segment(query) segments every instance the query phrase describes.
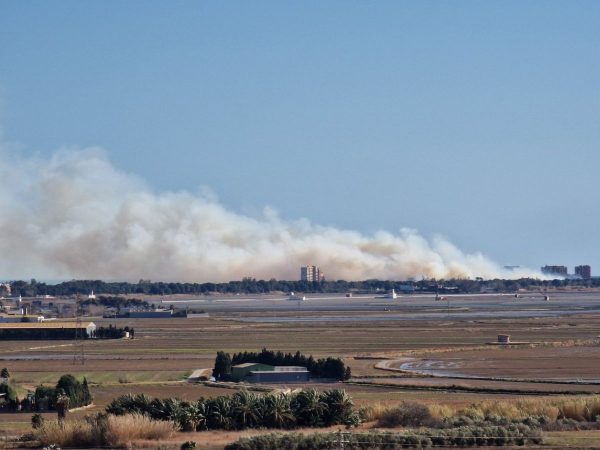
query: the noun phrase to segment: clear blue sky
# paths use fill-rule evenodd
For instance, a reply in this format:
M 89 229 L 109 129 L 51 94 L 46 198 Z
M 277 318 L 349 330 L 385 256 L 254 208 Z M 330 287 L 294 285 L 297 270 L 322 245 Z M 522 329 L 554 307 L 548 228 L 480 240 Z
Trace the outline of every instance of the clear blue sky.
M 590 263 L 600 274 L 600 241 L 597 235 L 600 219 L 600 1 L 377 1 L 232 2 L 168 1 L 4 1 L 0 1 L 0 123 L 4 140 L 21 144 L 24 154 L 50 154 L 63 145 L 104 146 L 116 166 L 144 177 L 155 190 L 195 190 L 202 185 L 210 186 L 228 207 L 250 215 L 270 204 L 286 219 L 306 217 L 315 222 L 368 232 L 413 227 L 427 236 L 440 232 L 466 251 L 480 250 L 502 264 L 540 265 Z

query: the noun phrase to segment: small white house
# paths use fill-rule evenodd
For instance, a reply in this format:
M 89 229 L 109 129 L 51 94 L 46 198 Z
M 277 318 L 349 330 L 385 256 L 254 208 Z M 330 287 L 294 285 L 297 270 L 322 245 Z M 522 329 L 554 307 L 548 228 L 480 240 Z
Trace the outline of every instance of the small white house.
M 90 337 L 95 333 L 97 327 L 96 326 L 93 322 L 89 322 L 85 327 L 87 336 Z

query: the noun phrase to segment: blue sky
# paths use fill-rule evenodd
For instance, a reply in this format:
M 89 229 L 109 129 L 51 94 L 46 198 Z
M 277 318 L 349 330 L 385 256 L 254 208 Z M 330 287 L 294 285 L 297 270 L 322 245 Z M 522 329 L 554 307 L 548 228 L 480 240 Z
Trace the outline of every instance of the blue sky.
M 481 251 L 501 264 L 591 264 L 600 270 L 600 241 L 597 237 L 600 153 L 600 3 L 595 1 L 330 2 L 70 1 L 5 1 L 0 2 L 0 124 L 5 142 L 17 143 L 23 155 L 49 155 L 62 146 L 102 146 L 117 167 L 145 178 L 155 191 L 213 189 L 224 204 L 242 214 L 255 215 L 267 204 L 288 219 L 306 217 L 315 222 L 370 233 L 381 228 L 394 232 L 403 227 L 417 228 L 427 237 L 439 232 L 466 251 Z

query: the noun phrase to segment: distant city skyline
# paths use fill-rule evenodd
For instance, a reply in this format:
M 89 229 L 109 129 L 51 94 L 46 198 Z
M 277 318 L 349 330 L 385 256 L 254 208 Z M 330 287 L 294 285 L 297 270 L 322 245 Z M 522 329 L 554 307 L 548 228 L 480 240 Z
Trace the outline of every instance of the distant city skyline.
M 600 183 L 596 168 L 600 166 L 600 60 L 596 57 L 600 42 L 600 3 L 591 1 L 503 2 L 311 2 L 293 4 L 270 1 L 260 3 L 107 1 L 8 1 L 0 5 L 0 142 L 1 208 L 21 221 L 1 224 L 0 252 L 15 252 L 17 230 L 40 242 L 14 266 L 0 267 L 30 276 L 60 278 L 65 274 L 20 271 L 28 261 L 43 268 L 51 245 L 82 228 L 82 224 L 57 225 L 51 212 L 20 206 L 43 196 L 44 187 L 33 179 L 49 174 L 42 168 L 63 149 L 102 147 L 118 181 L 110 197 L 93 159 L 72 161 L 54 175 L 67 176 L 86 164 L 90 180 L 68 186 L 91 194 L 85 210 L 75 213 L 76 197 L 68 200 L 75 218 L 115 211 L 92 200 L 117 197 L 126 204 L 126 189 L 153 200 L 154 213 L 129 225 L 130 232 L 156 214 L 166 214 L 165 199 L 183 191 L 214 200 L 241 225 L 263 220 L 265 206 L 287 224 L 310 222 L 313 231 L 320 226 L 343 231 L 334 241 L 342 245 L 346 231 L 360 234 L 352 251 L 363 248 L 362 237 L 373 237 L 370 248 L 382 261 L 365 260 L 353 273 L 371 274 L 380 266 L 383 278 L 395 268 L 410 269 L 408 260 L 390 266 L 381 231 L 397 236 L 415 229 L 431 248 L 414 252 L 431 273 L 491 273 L 488 262 L 536 270 L 548 263 L 600 267 L 600 241 L 596 237 Z M 327 232 L 300 250 L 290 245 L 282 230 L 277 262 L 293 256 L 284 272 L 294 278 L 304 258 L 327 268 L 310 254 Z M 175 252 L 151 253 L 131 261 L 146 261 L 148 255 L 175 265 L 190 242 L 204 249 L 195 237 Z M 162 230 L 129 236 L 129 248 L 141 249 L 146 239 L 169 236 Z M 69 253 L 59 264 L 75 268 L 86 262 L 85 257 Z M 100 274 L 111 274 L 112 261 L 96 268 Z M 394 252 L 417 238 L 395 240 Z M 223 230 L 218 242 L 234 242 Z M 125 237 L 115 230 L 110 243 Z M 351 250 L 336 250 L 352 261 Z M 205 276 L 227 277 L 215 269 Z M 52 224 L 51 237 L 40 231 Z M 125 217 L 114 213 L 113 222 Z M 273 242 L 270 236 L 256 242 Z M 221 256 L 207 264 L 219 264 Z
M 542 266 L 540 270 L 543 275 L 551 276 L 568 277 L 580 277 L 584 279 L 590 279 L 592 276 L 592 269 L 590 265 L 585 264 L 581 264 L 574 267 L 572 272 L 569 272 L 569 267 L 562 265 L 548 265 Z

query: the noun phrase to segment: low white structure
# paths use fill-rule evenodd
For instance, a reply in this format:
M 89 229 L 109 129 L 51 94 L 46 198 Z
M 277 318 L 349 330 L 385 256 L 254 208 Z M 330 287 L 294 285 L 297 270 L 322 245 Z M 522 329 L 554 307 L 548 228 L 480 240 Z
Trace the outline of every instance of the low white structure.
M 393 288 L 390 293 L 386 294 L 385 298 L 396 299 L 399 297 Z

